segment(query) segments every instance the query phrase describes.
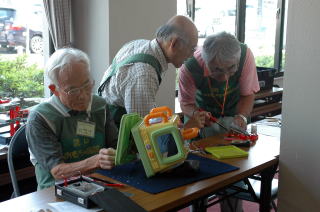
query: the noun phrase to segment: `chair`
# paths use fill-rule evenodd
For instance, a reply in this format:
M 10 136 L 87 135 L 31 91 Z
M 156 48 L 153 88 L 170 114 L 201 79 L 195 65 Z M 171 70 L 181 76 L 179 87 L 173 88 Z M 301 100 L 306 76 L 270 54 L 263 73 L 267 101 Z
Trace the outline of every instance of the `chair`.
M 232 196 L 242 200 L 250 201 L 259 203 L 260 199 L 261 180 L 259 176 L 252 176 L 229 187 L 225 190 L 224 189 L 223 194 L 226 198 L 228 196 Z M 271 208 L 272 208 L 276 211 L 277 211 L 277 207 L 274 200 L 277 198 L 278 188 L 278 179 L 273 178 L 272 182 L 271 191 Z
M 13 187 L 13 193 L 11 197 L 12 198 L 18 197 L 19 196 L 23 193 L 28 193 L 34 191 L 36 191 L 36 186 L 37 184 L 34 176 L 27 180 L 30 180 L 26 183 L 20 183 L 20 188 L 17 178 L 16 174 L 16 170 L 28 167 L 33 166 L 30 161 L 30 156 L 28 148 L 28 144 L 26 138 L 25 131 L 26 125 L 23 125 L 16 131 L 11 140 L 9 146 L 7 157 L 9 171 Z

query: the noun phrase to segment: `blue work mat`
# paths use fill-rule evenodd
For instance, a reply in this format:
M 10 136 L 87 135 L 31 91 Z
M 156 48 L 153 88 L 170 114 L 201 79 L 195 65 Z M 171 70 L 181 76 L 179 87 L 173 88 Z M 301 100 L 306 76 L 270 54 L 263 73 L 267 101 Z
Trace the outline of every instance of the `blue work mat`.
M 169 177 L 158 175 L 148 178 L 146 177 L 144 169 L 141 161 L 132 162 L 114 167 L 112 170 L 97 170 L 96 172 L 103 175 L 111 178 L 139 189 L 149 193 L 155 194 L 181 186 L 195 182 L 204 179 L 216 176 L 221 174 L 239 169 L 240 168 L 231 165 L 214 160 L 203 157 L 193 154 L 188 154 L 187 160 L 197 160 L 200 162 L 198 171 L 195 175 L 191 176 L 171 176 Z

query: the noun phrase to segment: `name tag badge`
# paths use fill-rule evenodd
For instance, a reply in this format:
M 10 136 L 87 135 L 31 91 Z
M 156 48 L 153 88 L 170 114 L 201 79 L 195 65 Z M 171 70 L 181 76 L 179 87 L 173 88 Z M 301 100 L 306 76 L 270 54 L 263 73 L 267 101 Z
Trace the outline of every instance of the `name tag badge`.
M 95 123 L 91 122 L 82 121 L 78 121 L 77 124 L 76 134 L 82 136 L 84 136 L 94 138 L 95 136 Z

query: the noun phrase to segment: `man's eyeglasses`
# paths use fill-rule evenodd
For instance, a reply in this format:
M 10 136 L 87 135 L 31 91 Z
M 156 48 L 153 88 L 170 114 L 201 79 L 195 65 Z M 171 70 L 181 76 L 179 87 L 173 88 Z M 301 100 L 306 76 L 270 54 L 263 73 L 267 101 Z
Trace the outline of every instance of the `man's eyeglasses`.
M 80 95 L 81 91 L 82 90 L 86 91 L 90 91 L 90 93 L 95 83 L 95 81 L 94 80 L 90 80 L 82 86 L 77 88 L 73 88 L 68 90 L 63 90 L 67 95 L 72 96 L 76 96 Z
M 217 75 L 226 75 L 231 76 L 235 74 L 238 68 L 238 64 L 234 64 L 226 68 L 215 67 L 211 67 L 209 68 L 212 74 Z
M 196 51 L 197 47 L 198 46 L 190 46 L 188 42 L 180 38 L 180 39 L 184 45 L 192 54 Z
M 197 47 L 198 46 L 194 46 L 190 47 L 190 49 L 191 53 L 192 51 L 192 54 L 196 51 Z

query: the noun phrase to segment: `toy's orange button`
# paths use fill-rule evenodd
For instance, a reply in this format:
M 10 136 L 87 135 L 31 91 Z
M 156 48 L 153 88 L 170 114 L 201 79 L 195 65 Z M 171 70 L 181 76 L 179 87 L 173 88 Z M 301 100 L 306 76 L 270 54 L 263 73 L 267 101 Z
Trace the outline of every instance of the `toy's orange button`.
M 149 158 L 154 158 L 154 156 L 153 152 L 149 152 L 149 154 L 148 152 Z

